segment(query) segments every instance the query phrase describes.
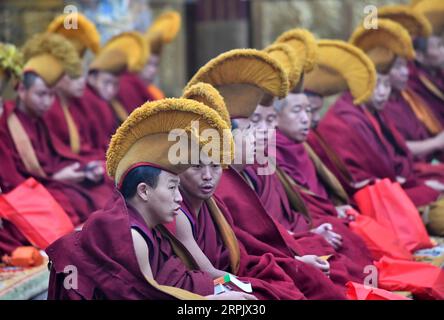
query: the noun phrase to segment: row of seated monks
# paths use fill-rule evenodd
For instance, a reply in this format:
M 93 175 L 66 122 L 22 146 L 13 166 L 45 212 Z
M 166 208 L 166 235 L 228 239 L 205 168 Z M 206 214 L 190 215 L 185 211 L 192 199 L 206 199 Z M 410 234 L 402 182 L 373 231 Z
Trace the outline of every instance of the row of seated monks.
M 200 68 L 185 87 L 181 97 L 167 98 L 153 84 L 163 46 L 173 40 L 180 28 L 180 17 L 175 11 L 162 14 L 145 33 L 127 32 L 117 35 L 100 48 L 99 37 L 92 23 L 79 14 L 78 30 L 64 29 L 64 21 L 74 17 L 67 15 L 56 18 L 45 33 L 35 35 L 22 47 L 23 66 L 11 63 L 2 65 L 2 82 L 16 77 L 16 100 L 3 102 L 0 126 L 0 185 L 3 193 L 8 193 L 30 177 L 40 182 L 61 205 L 77 229 L 57 240 L 45 249 L 50 269 L 48 299 L 213 299 L 256 300 L 346 299 L 347 282 L 364 284 L 368 266 L 374 266 L 374 258 L 364 240 L 350 229 L 350 210 L 357 209 L 353 196 L 356 192 L 385 178 L 398 183 L 418 209 L 424 224 L 431 235 L 444 236 L 444 167 L 441 162 L 444 145 L 444 41 L 444 3 L 440 0 L 422 0 L 410 5 L 387 6 L 378 9 L 378 29 L 358 26 L 348 40 L 318 39 L 307 29 L 297 28 L 286 31 L 264 49 L 236 49 L 222 53 Z M 0 233 L 0 250 L 3 255 L 29 243 L 17 226 L 3 218 Z M 215 291 L 215 280 L 230 274 L 251 285 L 250 291 L 227 289 L 221 293 Z M 82 57 L 87 49 L 97 53 L 85 73 L 82 67 Z M 335 95 L 335 101 L 321 117 L 324 99 Z M 20 54 L 10 44 L 1 46 L 4 55 Z M 425 298 L 444 299 L 444 293 L 431 293 Z M 72 276 L 76 277 L 75 285 L 65 285 Z M 65 272 L 74 265 L 75 274 Z

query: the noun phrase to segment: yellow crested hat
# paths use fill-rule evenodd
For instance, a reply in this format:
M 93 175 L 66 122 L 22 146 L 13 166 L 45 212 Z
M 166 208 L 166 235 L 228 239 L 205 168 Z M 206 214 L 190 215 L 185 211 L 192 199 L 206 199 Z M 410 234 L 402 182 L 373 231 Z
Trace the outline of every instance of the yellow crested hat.
M 304 57 L 299 55 L 289 44 L 283 43 L 276 43 L 271 45 L 263 50 L 280 63 L 288 75 L 289 87 L 291 89 L 295 87 L 299 82 L 304 69 L 305 59 Z
M 378 72 L 385 73 L 389 72 L 392 65 L 397 56 L 412 60 L 415 56 L 412 40 L 407 30 L 398 23 L 387 19 L 378 19 L 378 29 L 368 29 L 361 25 L 355 30 L 350 39 L 350 42 L 364 51 L 371 59 L 375 65 Z
M 426 16 L 409 6 L 405 5 L 391 5 L 378 8 L 378 18 L 389 19 L 401 24 L 409 33 L 413 40 L 417 37 L 429 37 L 433 31 L 432 26 L 428 20 L 427 20 Z
M 22 72 L 23 64 L 23 58 L 21 53 L 14 45 L 5 43 L 0 43 L 0 79 L 6 79 L 6 83 L 11 77 L 17 80 L 21 78 L 20 77 Z M 0 87 L 0 95 L 3 88 Z
M 317 61 L 317 42 L 314 36 L 311 32 L 306 29 L 296 28 L 285 32 L 278 37 L 275 43 L 286 43 L 290 45 L 297 53 L 297 55 L 303 57 L 305 62 L 304 67 L 304 72 L 308 72 L 313 69 Z
M 60 34 L 64 36 L 73 43 L 78 52 L 78 53 L 82 58 L 88 48 L 95 54 L 99 53 L 100 45 L 100 36 L 93 22 L 83 15 L 79 13 L 70 13 L 68 14 L 64 14 L 57 17 L 50 23 L 47 29 L 47 32 Z
M 92 62 L 96 69 L 115 73 L 115 70 L 122 70 L 126 69 L 131 72 L 139 72 L 145 65 L 150 55 L 149 48 L 143 36 L 138 32 L 133 31 L 122 33 L 110 39 L 101 50 L 99 53 L 100 59 L 100 63 Z M 114 57 L 117 51 L 121 51 L 118 57 Z M 125 56 L 125 60 L 121 60 L 122 54 Z
M 414 5 L 414 10 L 426 16 L 426 17 L 432 26 L 433 30 L 433 34 L 440 36 L 444 33 L 444 1 L 440 0 L 423 0 Z
M 179 149 L 188 153 L 183 160 L 182 164 L 171 157 L 179 156 L 177 150 L 178 139 L 169 139 L 170 132 L 174 130 L 184 130 L 176 136 L 189 139 L 194 136 L 202 147 L 208 140 L 200 137 L 205 130 L 210 129 L 216 130 L 220 137 L 229 134 L 229 127 L 216 111 L 197 101 L 183 98 L 169 98 L 146 103 L 134 110 L 118 129 L 112 138 L 106 156 L 107 174 L 114 179 L 117 186 L 121 184 L 129 171 L 137 165 L 151 165 L 176 174 L 183 172 L 191 165 L 189 157 L 191 153 L 188 139 L 186 150 Z M 232 138 L 224 143 L 219 142 L 221 159 L 226 159 L 226 153 L 231 153 L 232 147 Z M 192 126 L 198 123 L 198 128 Z
M 215 110 L 228 125 L 231 126 L 231 122 L 229 113 L 223 98 L 217 89 L 212 86 L 212 85 L 207 83 L 199 82 L 185 89 L 183 93 L 182 98 L 194 100 L 202 103 L 214 110 Z
M 372 95 L 376 82 L 376 71 L 373 63 L 367 55 L 360 49 L 349 43 L 338 40 L 320 40 L 318 43 L 318 63 L 314 70 L 305 75 L 305 90 L 312 92 L 324 97 L 340 93 L 348 89 L 351 93 L 354 99 L 356 105 L 366 102 Z
M 42 34 L 37 34 L 27 41 L 22 49 L 25 64 L 23 68 L 23 72 L 33 72 L 43 79 L 48 86 L 54 86 L 65 73 L 74 78 L 82 75 L 82 67 L 80 59 L 74 46 L 64 37 L 57 34 L 44 33 Z
M 145 37 L 148 41 L 152 54 L 160 55 L 164 44 L 171 43 L 177 35 L 180 30 L 181 26 L 181 18 L 180 14 L 176 11 L 167 11 L 158 16 L 151 26 L 147 30 L 145 33 Z
M 211 60 L 196 73 L 187 85 L 186 89 L 199 82 L 209 83 L 215 87 L 220 93 L 224 99 L 231 118 L 247 118 L 253 113 L 265 93 L 277 97 L 282 98 L 286 96 L 288 92 L 288 77 L 281 64 L 264 52 L 253 49 L 236 49 L 224 53 Z

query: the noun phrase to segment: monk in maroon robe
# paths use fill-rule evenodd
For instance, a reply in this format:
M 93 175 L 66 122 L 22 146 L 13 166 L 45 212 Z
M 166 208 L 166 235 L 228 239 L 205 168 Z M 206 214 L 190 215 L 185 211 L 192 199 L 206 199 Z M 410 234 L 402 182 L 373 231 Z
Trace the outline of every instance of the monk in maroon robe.
M 416 61 L 409 63 L 409 80 L 408 87 L 418 94 L 427 104 L 433 111 L 435 115 L 442 125 L 444 125 L 444 112 L 442 105 L 444 102 L 444 81 L 441 69 L 444 63 L 443 40 L 441 36 L 437 35 L 433 35 L 428 38 L 417 38 L 414 42 L 416 53 Z
M 46 124 L 52 134 L 58 137 L 60 141 L 72 150 L 72 152 L 78 154 L 83 157 L 88 157 L 92 160 L 104 160 L 105 154 L 102 149 L 97 148 L 96 138 L 97 118 L 93 109 L 99 107 L 95 104 L 91 104 L 91 99 L 84 98 L 85 90 L 85 78 L 82 76 L 78 78 L 72 79 L 66 74 L 58 83 L 56 89 L 56 95 L 53 106 L 45 113 L 44 118 Z
M 181 174 L 182 192 L 185 198 L 183 208 L 184 214 L 179 214 L 175 228 L 178 239 L 186 246 L 197 260 L 216 277 L 222 276 L 228 271 L 234 273 L 244 280 L 252 283 L 255 295 L 260 298 L 269 299 L 300 299 L 305 297 L 297 289 L 300 283 L 304 278 L 306 283 L 302 288 L 307 290 L 309 281 L 314 287 L 325 286 L 328 294 L 313 296 L 312 287 L 308 293 L 307 298 L 317 298 L 322 299 L 337 298 L 341 295 L 333 295 L 332 285 L 320 272 L 316 272 L 313 266 L 302 265 L 292 257 L 287 259 L 283 258 L 280 252 L 277 258 L 270 252 L 262 254 L 259 253 L 267 246 L 259 241 L 247 241 L 245 244 L 237 239 L 233 231 L 234 221 L 228 210 L 219 200 L 211 198 L 223 171 L 219 165 L 201 163 L 201 165 L 192 167 Z M 296 280 L 292 280 L 279 266 L 284 265 L 294 265 L 298 270 L 305 269 L 306 274 L 301 272 Z M 226 218 L 229 226 L 224 227 L 217 215 L 222 215 Z M 256 253 L 247 254 L 247 247 Z M 238 252 L 236 261 L 233 257 L 233 252 Z M 319 273 L 316 279 L 309 275 Z M 231 243 L 225 239 L 232 237 Z M 263 282 L 269 283 L 264 288 Z M 239 248 L 234 251 L 233 246 Z
M 151 101 L 156 100 L 150 95 L 146 89 L 145 84 L 139 76 L 139 75 L 135 73 L 125 72 L 120 76 L 119 91 L 117 97 L 125 107 L 129 113 L 136 108 L 140 106 L 147 101 Z
M 75 213 L 71 217 L 75 225 L 83 222 L 92 211 L 103 206 L 113 187 L 109 181 L 104 180 L 104 171 L 103 164 L 84 159 L 74 153 L 50 133 L 42 119 L 42 115 L 53 104 L 53 92 L 40 77 L 33 73 L 25 73 L 23 82 L 19 84 L 17 103 L 8 103 L 5 114 L 0 125 L 1 135 L 7 147 L 10 156 L 16 164 L 18 173 L 26 177 L 33 176 L 45 185 L 56 182 L 60 189 L 67 197 L 75 209 Z

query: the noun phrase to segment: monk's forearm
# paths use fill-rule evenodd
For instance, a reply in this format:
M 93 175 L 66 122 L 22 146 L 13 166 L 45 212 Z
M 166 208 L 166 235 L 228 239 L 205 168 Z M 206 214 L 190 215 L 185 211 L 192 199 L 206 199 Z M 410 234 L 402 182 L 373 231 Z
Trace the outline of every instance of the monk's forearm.
M 431 139 L 427 139 L 420 141 L 408 141 L 406 142 L 409 149 L 412 153 L 413 155 L 417 156 L 428 155 L 440 150 L 442 147 L 437 139 L 433 138 L 429 138 Z

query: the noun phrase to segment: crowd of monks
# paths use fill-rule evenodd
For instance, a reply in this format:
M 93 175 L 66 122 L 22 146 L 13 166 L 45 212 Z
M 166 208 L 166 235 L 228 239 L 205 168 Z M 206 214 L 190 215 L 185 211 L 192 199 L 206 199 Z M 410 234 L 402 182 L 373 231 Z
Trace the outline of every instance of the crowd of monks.
M 9 44 L 0 44 L 0 90 L 10 81 L 14 83 L 16 98 L 0 101 L 0 189 L 6 195 L 31 177 L 40 183 L 61 206 L 77 229 L 44 248 L 50 260 L 49 299 L 224 299 L 243 300 L 266 299 L 346 299 L 350 283 L 365 284 L 368 269 L 377 260 L 364 240 L 349 227 L 359 210 L 353 194 L 386 178 L 400 185 L 415 206 L 430 235 L 444 237 L 444 103 L 444 1 L 424 0 L 407 5 L 394 5 L 378 8 L 377 29 L 359 25 L 347 41 L 316 38 L 309 30 L 298 28 L 286 31 L 264 49 L 236 49 L 221 54 L 202 66 L 187 84 L 181 97 L 168 98 L 154 85 L 163 47 L 175 39 L 182 23 L 178 12 L 165 12 L 156 19 L 146 32 L 121 32 L 102 46 L 95 25 L 80 13 L 55 17 L 45 32 L 32 36 L 20 50 Z M 33 245 L 16 224 L 2 218 L 0 232 L 0 255 L 12 253 L 17 247 Z M 170 153 L 176 142 L 169 133 L 179 129 L 189 152 L 195 143 L 200 151 L 211 145 L 211 152 L 200 152 L 197 161 L 174 162 Z M 215 293 L 216 280 L 229 274 L 252 286 L 250 292 L 225 286 L 222 293 Z M 413 298 L 444 299 L 443 282 L 438 289 L 413 292 Z M 76 286 L 67 286 L 67 266 L 75 266 Z M 209 128 L 224 142 L 216 144 L 204 134 Z M 335 96 L 334 102 L 323 115 L 324 98 Z M 84 56 L 89 50 L 95 58 L 85 67 Z M 66 28 L 66 21 L 77 20 L 77 28 Z M 403 291 L 400 285 L 396 288 L 383 287 L 389 291 Z M 266 164 L 258 156 L 265 155 Z

